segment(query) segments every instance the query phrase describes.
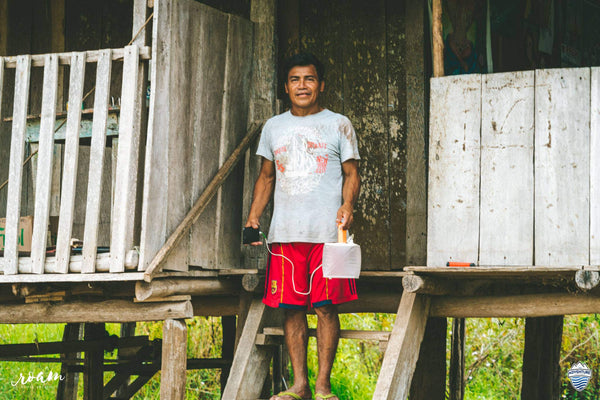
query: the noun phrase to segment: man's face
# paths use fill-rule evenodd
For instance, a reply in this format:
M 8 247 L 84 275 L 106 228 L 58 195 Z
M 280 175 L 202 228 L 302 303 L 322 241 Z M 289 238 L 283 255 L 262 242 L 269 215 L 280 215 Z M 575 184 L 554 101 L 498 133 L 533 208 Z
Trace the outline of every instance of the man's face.
M 289 71 L 287 81 L 285 85 L 285 92 L 289 95 L 293 108 L 297 108 L 305 110 L 319 109 L 318 100 L 318 96 L 324 89 L 324 81 L 319 82 L 317 72 L 314 65 L 298 66 L 294 67 Z

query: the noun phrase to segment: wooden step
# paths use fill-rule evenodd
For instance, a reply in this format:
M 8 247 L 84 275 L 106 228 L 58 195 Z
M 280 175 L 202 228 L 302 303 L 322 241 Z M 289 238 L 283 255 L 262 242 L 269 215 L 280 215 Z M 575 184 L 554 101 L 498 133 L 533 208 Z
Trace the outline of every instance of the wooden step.
M 372 340 L 382 342 L 387 342 L 391 332 L 387 331 L 348 330 L 340 330 L 340 338 L 345 339 L 368 340 Z M 265 327 L 262 333 L 257 334 L 256 343 L 258 345 L 270 345 L 281 344 L 284 333 L 283 327 Z M 316 337 L 316 329 L 309 329 L 309 336 Z

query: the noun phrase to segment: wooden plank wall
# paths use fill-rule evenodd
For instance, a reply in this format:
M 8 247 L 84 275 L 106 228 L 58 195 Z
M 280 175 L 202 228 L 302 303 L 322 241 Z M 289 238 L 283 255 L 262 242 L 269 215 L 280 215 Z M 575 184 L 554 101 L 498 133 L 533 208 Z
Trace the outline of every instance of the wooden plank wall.
M 443 266 L 448 261 L 478 262 L 482 265 L 543 265 L 547 266 L 588 265 L 598 263 L 598 164 L 596 155 L 598 151 L 599 92 L 597 67 L 596 68 L 557 69 L 462 77 L 437 78 L 432 80 L 430 149 L 428 265 Z M 457 146 L 465 139 L 466 127 L 471 125 L 472 140 L 481 140 L 481 147 L 475 146 L 468 157 L 466 152 L 456 159 Z M 481 128 L 470 116 L 477 114 L 481 103 Z M 481 96 L 473 82 L 483 78 Z M 457 98 L 451 94 L 463 92 Z M 459 188 L 457 181 L 464 183 Z
M 183 219 L 207 183 L 246 133 L 252 48 L 252 23 L 240 17 L 226 14 L 194 1 L 159 0 L 155 4 L 155 26 L 153 36 L 153 58 L 156 62 L 151 78 L 154 90 L 151 97 L 146 160 L 146 171 L 142 220 L 140 270 L 145 268 L 170 234 Z M 243 180 L 243 169 L 238 167 L 180 245 L 168 258 L 165 265 L 165 269 L 184 270 L 191 264 L 207 268 L 234 268 L 240 266 L 240 243 L 242 211 L 241 184 Z
M 428 218 L 428 242 L 427 265 L 444 265 L 448 261 L 473 262 L 477 260 L 479 244 L 479 195 L 480 153 L 481 89 L 481 75 L 465 75 L 445 78 L 432 78 L 431 83 L 430 138 Z
M 323 106 L 350 117 L 359 138 L 360 166 L 362 183 L 361 194 L 355 213 L 354 233 L 356 242 L 361 245 L 364 269 L 382 270 L 403 267 L 406 262 L 406 202 L 407 196 L 406 173 L 406 130 L 405 11 L 405 2 L 388 0 L 362 1 L 341 1 L 296 0 L 279 2 L 280 60 L 300 50 L 313 52 L 326 65 L 325 90 L 322 100 Z M 288 101 L 283 91 L 284 77 L 280 77 L 279 97 L 286 105 Z

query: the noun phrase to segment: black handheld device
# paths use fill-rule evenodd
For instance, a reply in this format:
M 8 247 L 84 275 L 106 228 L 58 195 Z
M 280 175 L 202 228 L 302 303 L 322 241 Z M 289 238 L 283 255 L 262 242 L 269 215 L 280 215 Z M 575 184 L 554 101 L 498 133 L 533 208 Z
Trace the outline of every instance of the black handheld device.
M 245 227 L 243 231 L 243 244 L 250 244 L 254 242 L 259 242 L 260 238 L 259 229 L 251 227 Z

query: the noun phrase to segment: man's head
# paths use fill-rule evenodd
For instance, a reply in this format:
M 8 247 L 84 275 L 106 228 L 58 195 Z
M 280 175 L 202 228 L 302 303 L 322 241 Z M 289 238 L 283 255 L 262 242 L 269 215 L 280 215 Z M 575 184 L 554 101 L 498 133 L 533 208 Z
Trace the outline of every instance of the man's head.
M 292 106 L 292 113 L 295 115 L 307 115 L 319 112 L 321 108 L 318 102 L 319 95 L 324 89 L 324 68 L 322 63 L 313 55 L 309 53 L 300 53 L 293 56 L 286 61 L 284 69 L 286 73 L 285 91 L 289 95 Z

